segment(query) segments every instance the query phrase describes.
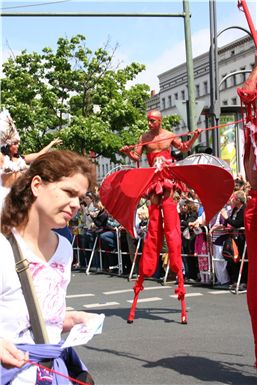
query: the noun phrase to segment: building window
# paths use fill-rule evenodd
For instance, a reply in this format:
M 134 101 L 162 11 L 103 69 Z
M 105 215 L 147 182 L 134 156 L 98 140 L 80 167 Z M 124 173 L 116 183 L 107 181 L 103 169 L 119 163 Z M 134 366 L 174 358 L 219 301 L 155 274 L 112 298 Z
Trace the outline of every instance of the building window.
M 104 164 L 102 164 L 102 176 L 106 175 L 105 174 L 105 171 Z
M 232 98 L 232 105 L 237 105 L 237 98 L 235 97 L 236 98 Z
M 241 82 L 245 82 L 246 78 L 246 74 L 247 73 L 243 72 L 241 74 Z M 244 67 L 242 67 L 241 66 L 240 71 L 245 71 L 246 69 L 245 65 Z
M 172 100 L 170 94 L 168 97 L 168 103 L 169 107 L 172 107 Z
M 236 75 L 232 75 L 231 78 L 231 86 L 236 86 Z
M 204 83 L 204 94 L 207 95 L 208 93 L 208 83 L 206 80 Z
M 196 97 L 200 97 L 200 86 L 198 83 L 196 86 Z
M 175 93 L 174 96 L 175 100 L 178 100 L 178 93 Z
M 235 55 L 235 50 L 231 50 L 231 56 Z
M 226 89 L 227 87 L 227 79 L 225 81 L 224 79 L 222 83 L 223 85 L 223 89 Z M 227 75 L 228 74 L 223 74 L 225 75 L 222 75 L 223 80 Z
M 166 109 L 166 103 L 165 98 L 162 98 L 162 109 Z
M 222 104 L 225 106 L 229 105 L 228 104 L 228 101 L 227 100 L 223 100 Z

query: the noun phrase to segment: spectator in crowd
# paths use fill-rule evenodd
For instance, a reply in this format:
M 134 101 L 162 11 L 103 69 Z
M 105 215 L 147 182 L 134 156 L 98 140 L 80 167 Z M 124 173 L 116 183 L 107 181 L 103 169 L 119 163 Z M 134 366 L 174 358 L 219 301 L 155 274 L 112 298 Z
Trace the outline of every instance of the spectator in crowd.
M 85 271 L 90 258 L 91 252 L 87 249 L 92 249 L 94 240 L 93 224 L 93 220 L 90 214 L 96 211 L 94 204 L 95 200 L 95 195 L 91 192 L 87 192 L 81 200 L 81 204 L 79 214 L 78 236 L 79 256 L 79 265 L 80 271 Z
M 89 211 L 89 217 L 92 221 L 90 229 L 87 230 L 87 235 L 86 242 L 87 248 L 92 249 L 95 241 L 96 237 L 102 235 L 100 234 L 107 230 L 107 223 L 109 216 L 103 205 L 101 201 L 98 197 L 95 197 L 93 207 L 93 209 Z M 92 262 L 91 267 L 98 269 L 100 267 L 100 263 L 99 256 L 98 252 L 95 252 Z M 91 254 L 91 253 L 89 250 L 88 259 L 88 261 Z
M 237 177 L 234 182 L 234 191 L 238 191 L 243 189 L 245 184 L 245 181 L 242 179 Z
M 225 226 L 230 228 L 234 234 L 233 235 L 237 245 L 240 256 L 242 256 L 244 248 L 245 243 L 245 239 L 244 230 L 237 230 L 244 227 L 244 213 L 246 205 L 246 196 L 243 190 L 239 190 L 234 192 L 231 198 L 231 203 L 232 211 L 230 215 L 229 214 L 225 207 L 221 210 L 221 214 L 225 220 Z M 232 259 L 228 261 L 227 268 L 230 278 L 231 283 L 233 288 L 235 287 L 237 282 L 240 264 L 236 263 L 235 264 Z M 247 278 L 247 264 L 245 264 L 242 276 L 242 283 L 246 284 Z
M 227 269 L 227 261 L 223 258 L 222 254 L 223 244 L 227 236 L 225 229 L 225 218 L 222 216 L 221 211 L 210 221 L 210 228 L 209 233 L 211 238 L 212 246 L 212 256 L 214 259 L 213 264 L 214 262 L 214 269 L 216 277 L 216 281 L 215 286 L 228 287 L 230 283 L 230 278 Z M 227 215 L 229 215 L 228 208 L 226 208 Z
M 107 218 L 105 225 L 102 232 L 100 234 L 100 240 L 101 248 L 103 251 L 102 253 L 103 267 L 106 271 L 111 272 L 115 266 L 116 269 L 118 263 L 117 256 L 115 253 L 117 250 L 118 235 L 117 231 L 121 228 L 120 224 L 112 217 L 109 215 Z
M 194 257 L 194 250 L 195 234 L 193 230 L 189 227 L 189 223 L 194 222 L 198 217 L 198 208 L 196 204 L 192 201 L 188 200 L 180 200 L 180 219 L 182 234 L 182 256 L 184 268 L 185 283 L 191 280 L 197 280 L 198 268 L 197 258 Z
M 15 267 L 15 262 L 12 248 L 6 237 L 14 236 L 23 255 L 28 261 L 35 289 L 45 322 L 50 344 L 58 344 L 61 339 L 61 333 L 68 331 L 76 324 L 91 322 L 93 315 L 80 311 L 66 311 L 65 297 L 67 287 L 69 283 L 72 258 L 72 247 L 68 240 L 54 232 L 52 229 L 65 227 L 67 223 L 76 213 L 79 208 L 79 200 L 90 186 L 91 178 L 91 165 L 85 158 L 69 151 L 54 151 L 38 156 L 31 166 L 14 183 L 6 198 L 2 213 L 1 224 L 0 245 L 2 253 L 0 273 L 1 286 L 0 291 L 1 328 L 0 333 L 0 357 L 2 364 L 20 367 L 27 360 L 27 355 L 16 349 L 15 344 L 24 343 L 29 352 L 30 344 L 35 346 L 28 313 L 21 286 Z M 28 364 L 15 377 L 16 383 L 33 384 L 38 383 L 44 372 L 42 368 Z M 48 372 L 49 385 L 57 375 Z M 48 349 L 47 345 L 40 345 L 39 355 L 44 349 Z M 20 314 L 17 318 L 17 308 Z
M 93 222 L 91 226 L 91 229 L 96 233 L 100 233 L 106 230 L 108 220 L 109 216 L 102 203 L 100 199 L 98 198 L 97 197 L 94 203 L 94 210 L 92 210 L 89 214 Z
M 144 204 L 137 209 L 136 213 L 136 217 L 135 224 L 137 233 L 137 237 L 135 240 L 126 230 L 126 238 L 131 264 L 133 263 L 134 258 L 136 251 L 137 243 L 139 242 L 139 238 L 141 238 L 140 242 L 141 242 L 140 248 L 140 252 L 142 250 L 143 238 L 144 240 L 146 234 L 148 223 L 149 214 L 147 206 Z M 137 275 L 138 273 L 138 262 L 139 258 L 138 256 L 135 266 L 134 270 L 134 274 Z

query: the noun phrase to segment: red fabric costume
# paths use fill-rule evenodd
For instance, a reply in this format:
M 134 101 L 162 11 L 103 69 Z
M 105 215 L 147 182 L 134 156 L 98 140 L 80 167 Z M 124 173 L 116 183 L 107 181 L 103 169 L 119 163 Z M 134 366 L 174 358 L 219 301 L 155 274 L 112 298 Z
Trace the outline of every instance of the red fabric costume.
M 248 307 L 251 318 L 255 347 L 255 356 L 256 360 L 255 364 L 257 368 L 257 285 L 256 281 L 257 273 L 257 256 L 256 252 L 257 240 L 257 111 L 256 107 L 257 93 L 256 84 L 257 86 L 257 70 L 255 67 L 255 76 L 250 76 L 248 81 L 244 84 L 243 88 L 238 89 L 238 93 L 245 108 L 243 112 L 244 118 L 244 135 L 245 139 L 244 160 L 244 165 L 247 179 L 249 182 L 252 188 L 249 193 L 244 221 L 247 246 L 248 266 L 247 293 L 247 299 Z
M 248 266 L 247 293 L 247 299 L 248 307 L 251 318 L 255 347 L 255 365 L 257 368 L 257 285 L 256 281 L 257 277 L 257 257 L 256 253 L 257 237 L 257 110 L 256 106 L 257 94 L 257 54 L 255 60 L 255 67 L 244 84 L 242 88 L 238 88 L 238 94 L 241 100 L 242 108 L 242 113 L 244 120 L 245 149 L 244 154 L 244 166 L 247 179 L 252 188 L 249 194 L 249 198 L 247 204 L 244 221 L 247 246 Z M 251 32 L 253 40 L 257 50 L 257 34 L 247 5 L 245 0 L 238 0 L 238 6 L 245 14 L 249 28 Z
M 107 210 L 129 231 L 131 235 L 135 237 L 134 224 L 134 218 L 139 199 L 146 194 L 153 194 L 161 197 L 160 204 L 151 204 L 149 208 L 149 223 L 147 235 L 144 243 L 143 252 L 139 262 L 139 276 L 134 287 L 134 299 L 128 319 L 128 323 L 133 322 L 138 296 L 143 287 L 144 276 L 152 276 L 156 270 L 162 246 L 164 233 L 168 247 L 170 268 L 178 275 L 178 287 L 176 291 L 182 307 L 181 323 L 187 323 L 187 318 L 185 302 L 185 293 L 182 270 L 180 223 L 176 203 L 168 196 L 167 191 L 172 191 L 183 182 L 195 190 L 205 207 L 206 218 L 207 222 L 222 208 L 229 198 L 233 190 L 234 183 L 231 174 L 220 166 L 205 164 L 190 164 L 180 165 L 173 162 L 169 150 L 163 150 L 147 154 L 150 166 L 154 167 L 138 169 L 122 170 L 109 175 L 103 182 L 100 189 L 100 198 Z M 223 180 L 223 188 L 220 192 L 220 180 Z

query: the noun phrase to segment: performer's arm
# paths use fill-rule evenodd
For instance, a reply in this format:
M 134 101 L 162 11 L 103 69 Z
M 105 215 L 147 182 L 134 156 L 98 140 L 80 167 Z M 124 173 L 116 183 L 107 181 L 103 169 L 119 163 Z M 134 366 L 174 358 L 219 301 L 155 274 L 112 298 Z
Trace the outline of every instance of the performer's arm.
M 140 159 L 142 155 L 143 150 L 143 146 L 141 145 L 136 145 L 134 148 L 134 150 L 131 150 L 131 146 L 123 146 L 119 151 L 124 153 L 125 154 L 131 159 L 135 161 L 141 160 Z M 140 137 L 139 144 L 143 143 L 142 142 L 142 137 Z
M 171 145 L 178 149 L 179 150 L 184 153 L 189 151 L 193 145 L 200 135 L 200 134 L 202 131 L 203 130 L 199 128 L 194 131 L 193 130 L 193 134 L 192 138 L 185 142 L 183 142 L 179 139 L 175 138 L 172 142 Z
M 48 152 L 53 146 L 57 145 L 62 144 L 62 140 L 58 138 L 52 140 L 48 145 L 43 148 L 43 149 L 36 153 L 32 153 L 27 155 L 24 155 L 24 158 L 27 164 L 29 164 L 33 162 L 37 157 Z

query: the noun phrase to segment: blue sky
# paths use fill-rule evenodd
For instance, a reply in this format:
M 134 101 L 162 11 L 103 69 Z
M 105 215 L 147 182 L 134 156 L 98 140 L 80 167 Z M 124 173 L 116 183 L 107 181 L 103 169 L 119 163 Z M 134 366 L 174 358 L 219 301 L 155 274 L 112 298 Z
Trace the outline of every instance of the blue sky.
M 20 17 L 16 18 L 4 17 L 2 21 L 2 43 L 1 47 L 2 61 L 9 55 L 19 53 L 22 49 L 39 52 L 46 46 L 54 48 L 59 37 L 71 37 L 77 34 L 81 34 L 87 37 L 87 46 L 94 50 L 102 46 L 109 39 L 112 46 L 119 44 L 115 60 L 124 65 L 134 62 L 144 63 L 148 69 L 137 78 L 137 82 L 144 82 L 150 85 L 151 89 L 158 91 L 158 75 L 185 61 L 184 30 L 183 18 L 172 17 L 168 18 L 135 18 L 71 17 L 67 18 L 53 17 L 49 18 L 43 17 Z M 78 1 L 36 0 L 30 2 L 2 0 L 1 4 L 4 11 L 21 12 L 126 12 L 140 13 L 144 12 L 155 13 L 183 13 L 183 2 L 174 0 L 168 1 L 92 1 L 82 0 Z M 197 56 L 207 51 L 210 45 L 209 28 L 209 1 L 203 1 L 189 0 L 189 7 L 191 14 L 191 25 L 193 56 Z M 245 16 L 237 7 L 237 0 L 226 1 L 222 0 L 216 0 L 217 14 L 217 30 L 219 31 L 226 27 L 232 26 L 240 26 L 248 29 Z M 219 46 L 223 45 L 243 35 L 238 29 L 233 29 L 223 33 L 218 40 Z M 247 0 L 247 4 L 252 16 L 255 27 L 257 30 L 257 2 L 253 0 Z

